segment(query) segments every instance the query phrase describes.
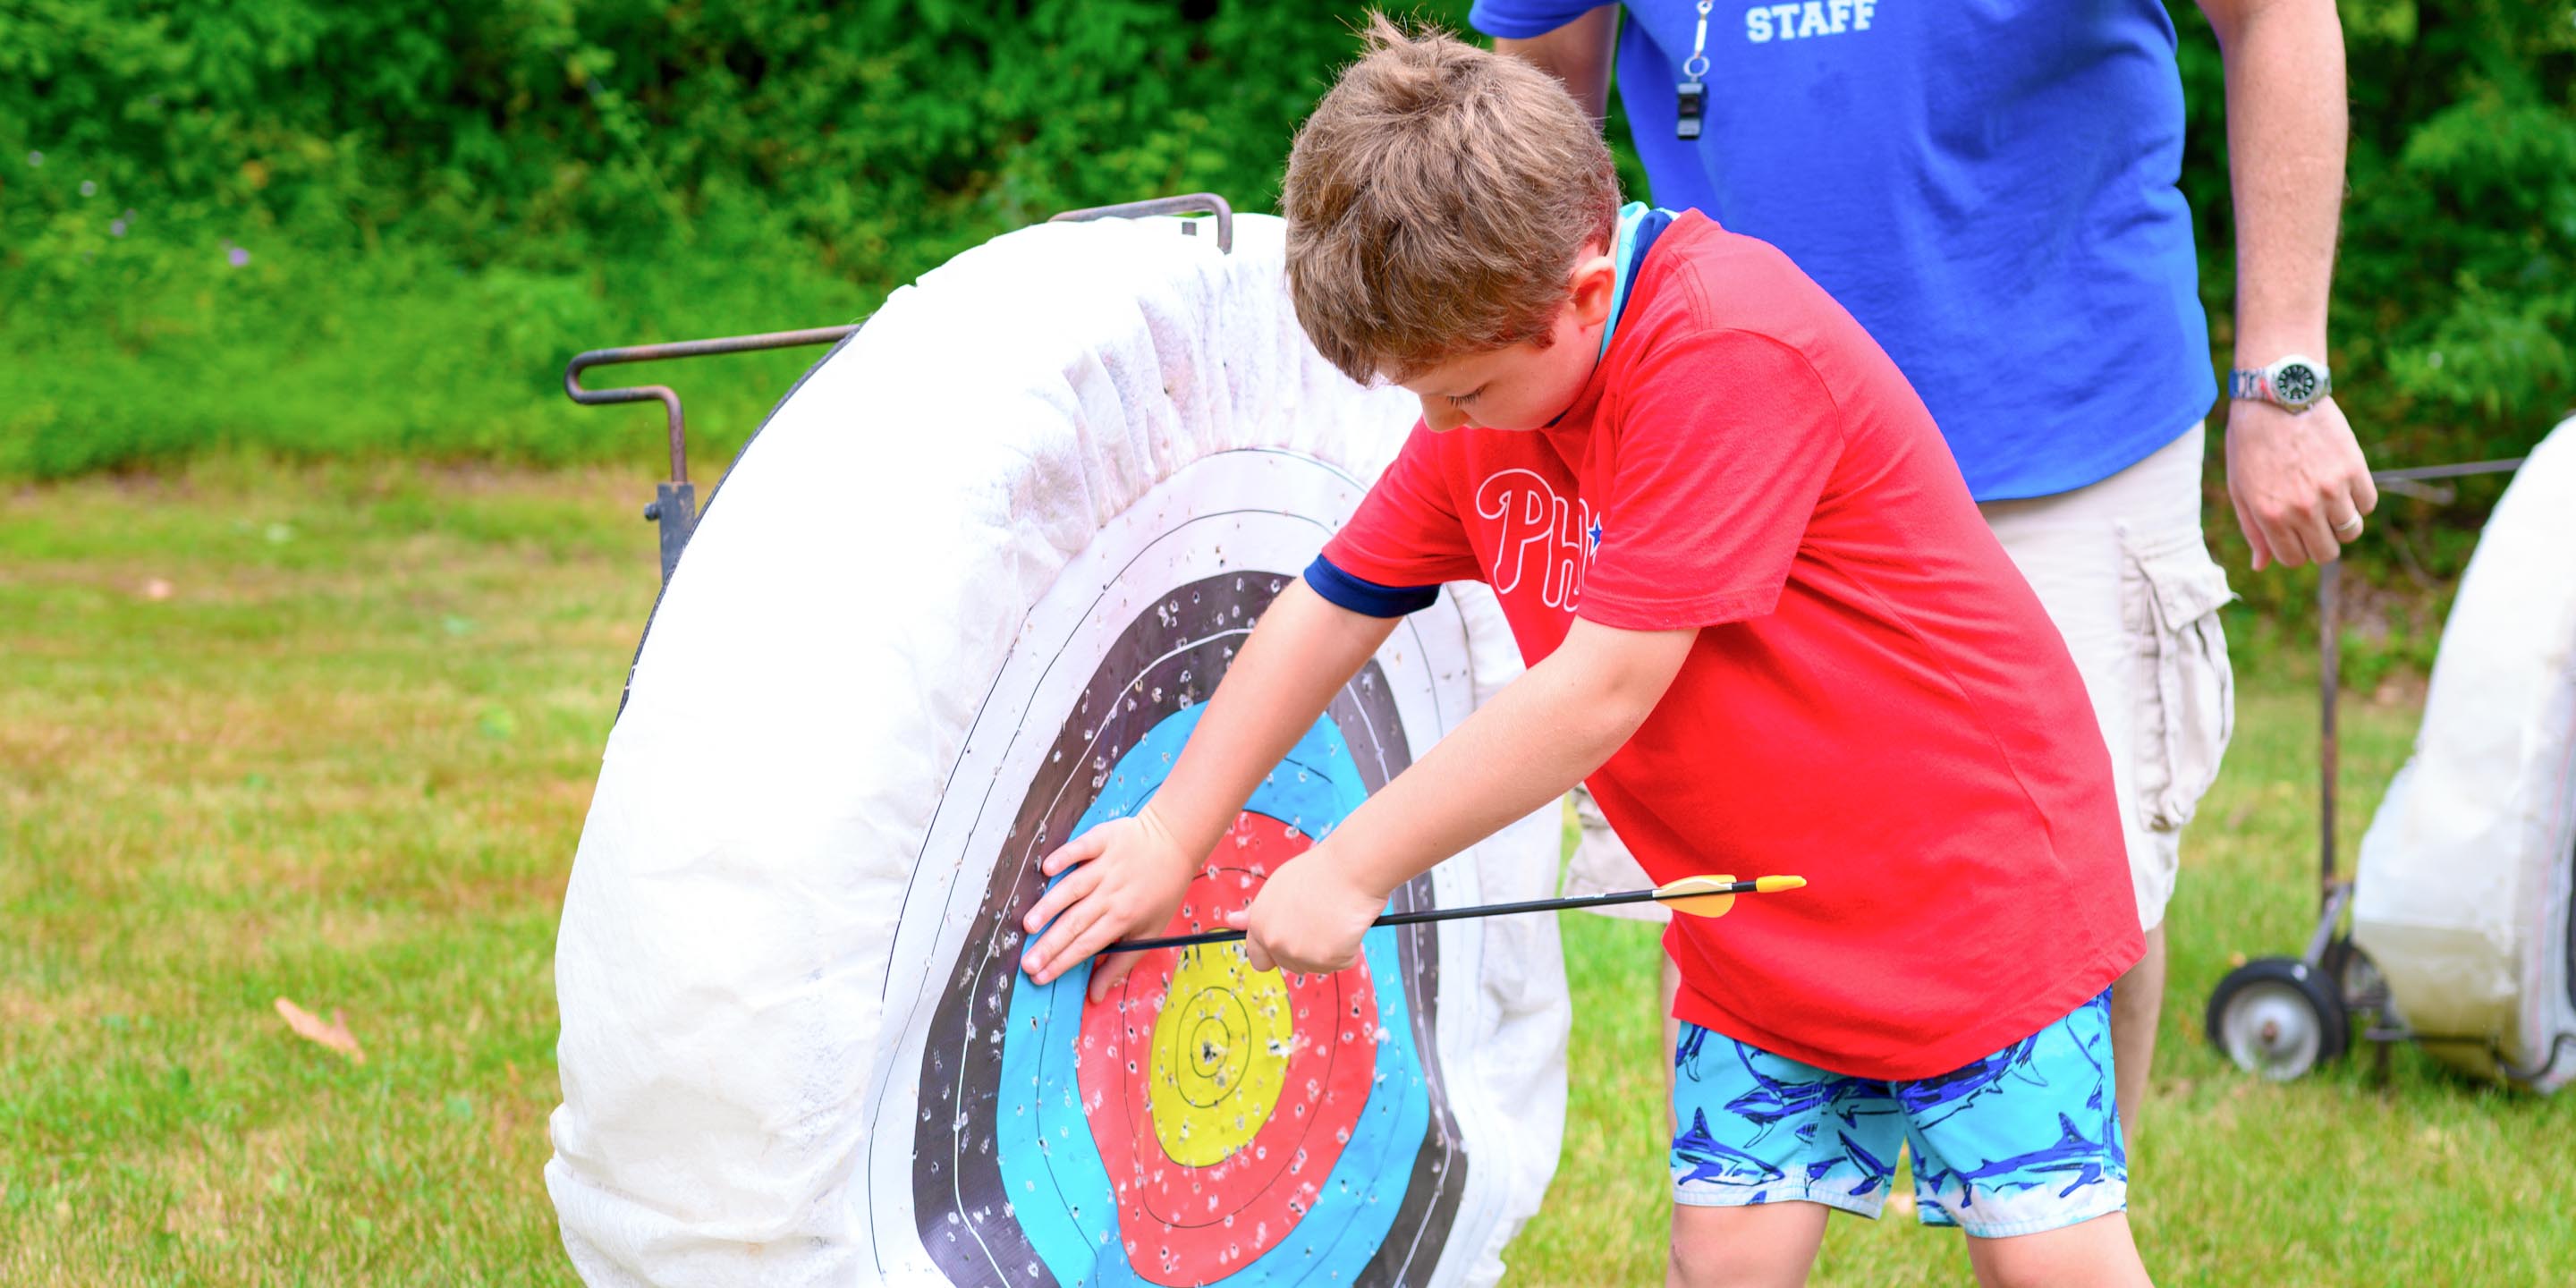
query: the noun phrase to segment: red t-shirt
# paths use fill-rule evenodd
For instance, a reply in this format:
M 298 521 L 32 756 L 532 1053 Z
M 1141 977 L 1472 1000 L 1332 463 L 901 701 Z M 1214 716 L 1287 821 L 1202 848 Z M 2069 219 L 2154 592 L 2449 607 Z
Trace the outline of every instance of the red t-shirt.
M 1806 876 L 1806 890 L 1741 899 L 1723 920 L 1675 916 L 1664 941 L 1682 974 L 1678 1016 L 1769 1051 L 1849 1075 L 1893 1079 L 1943 1074 L 2025 1038 L 2097 994 L 2143 953 L 2106 749 L 2071 657 L 2035 596 L 1985 525 L 1923 403 L 1864 329 L 1776 250 L 1687 214 L 1666 230 L 1638 270 L 1612 345 L 1572 408 L 1546 431 L 1417 430 L 1324 555 L 1347 574 L 1390 587 L 1473 579 L 1490 583 L 1530 664 L 1554 651 L 1576 615 L 1621 629 L 1702 628 L 1670 691 L 1626 745 L 1587 780 L 1605 814 L 1657 883 L 1711 871 Z

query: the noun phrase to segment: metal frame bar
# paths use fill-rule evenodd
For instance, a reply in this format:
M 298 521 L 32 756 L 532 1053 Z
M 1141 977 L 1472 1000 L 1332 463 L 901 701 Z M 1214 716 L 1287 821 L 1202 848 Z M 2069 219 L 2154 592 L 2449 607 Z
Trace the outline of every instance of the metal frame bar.
M 1062 212 L 1052 216 L 1047 222 L 1082 222 L 1106 218 L 1131 218 L 1212 214 L 1216 220 L 1218 245 L 1221 253 L 1230 254 L 1233 242 L 1233 211 L 1229 202 L 1214 193 L 1199 192 Z M 1182 234 L 1195 236 L 1196 224 L 1184 222 L 1181 226 Z
M 2342 564 L 2340 559 L 2320 565 L 2318 588 L 2320 662 L 2321 812 L 2321 902 L 2330 901 L 2338 884 L 2335 809 L 2339 771 L 2339 738 L 2336 719 L 2339 696 L 2340 581 Z M 2372 472 L 2372 480 L 2380 486 L 2417 484 L 2425 480 L 2512 472 L 2525 458 L 2504 459 Z M 2427 498 L 2446 502 L 2451 498 L 2443 488 L 2442 495 Z M 2430 490 L 2419 489 L 2411 494 L 2421 495 Z
M 836 326 L 590 350 L 575 355 L 566 367 L 563 382 L 566 395 L 578 405 L 595 406 L 647 401 L 660 401 L 665 411 L 670 479 L 657 485 L 656 499 L 644 509 L 644 517 L 658 524 L 662 581 L 666 586 L 697 523 L 696 490 L 688 479 L 685 419 L 681 398 L 671 386 L 655 384 L 591 390 L 581 383 L 581 374 L 589 368 L 837 343 L 861 328 L 862 322 Z M 1233 211 L 1226 199 L 1211 193 L 1193 193 L 1058 213 L 1047 222 L 1080 222 L 1108 218 L 1214 215 L 1219 253 L 1230 254 L 1233 241 Z M 1197 224 L 1183 220 L 1182 234 L 1196 236 Z
M 688 478 L 684 412 L 679 394 L 667 385 L 645 385 L 593 390 L 580 384 L 581 373 L 592 367 L 836 343 L 859 329 L 859 323 L 839 326 L 584 351 L 570 361 L 563 376 L 566 395 L 577 404 L 591 406 L 656 400 L 665 408 L 671 478 L 656 485 L 656 499 L 643 510 L 645 519 L 656 522 L 662 582 L 667 585 L 698 521 L 696 490 Z
M 595 367 L 835 343 L 858 329 L 858 324 L 591 350 L 577 354 L 565 369 L 564 386 L 567 396 L 577 404 L 591 406 L 657 400 L 665 407 L 672 483 L 687 483 L 684 411 L 678 393 L 667 385 L 646 385 L 596 390 L 583 387 L 579 378 L 585 370 Z
M 2337 719 L 2340 691 L 2341 559 L 2320 565 L 2318 585 L 2320 680 L 2320 915 L 2303 960 L 2320 967 L 2330 949 L 2343 938 L 2338 928 L 2355 895 L 2355 879 L 2338 874 L 2336 818 L 2340 761 Z M 2527 1078 L 2538 1071 L 2518 1071 L 2505 1060 L 2492 1037 L 2420 1034 L 2389 1020 L 2384 993 L 2372 1000 L 2343 996 L 2347 1007 L 2370 1000 L 2380 1019 L 2360 1034 L 2374 1046 L 2374 1076 L 2383 1086 L 2390 1076 L 2389 1053 L 2395 1042 L 2483 1044 L 2507 1075 Z M 2372 478 L 2382 489 L 2447 505 L 2456 495 L 2452 489 L 2424 486 L 2428 480 L 2508 473 L 2521 466 L 2525 457 L 2372 472 Z M 2344 995 L 2345 981 L 2333 971 L 2336 993 Z

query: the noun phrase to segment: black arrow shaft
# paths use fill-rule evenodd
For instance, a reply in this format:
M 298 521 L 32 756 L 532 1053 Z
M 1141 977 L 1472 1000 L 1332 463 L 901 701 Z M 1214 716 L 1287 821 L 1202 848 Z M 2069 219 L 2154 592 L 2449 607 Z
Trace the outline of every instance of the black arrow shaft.
M 1391 926 L 1534 912 L 1580 909 L 1653 901 L 1663 897 L 1657 889 L 1641 890 L 1453 908 L 1441 908 L 1385 914 L 1372 921 L 1372 926 Z M 1117 942 L 1102 950 L 1102 954 L 1185 947 L 1242 940 L 1247 936 L 1243 930 L 1228 929 Z M 1689 898 L 1756 892 L 1757 882 L 1746 879 L 1713 889 L 1682 892 L 1672 897 Z

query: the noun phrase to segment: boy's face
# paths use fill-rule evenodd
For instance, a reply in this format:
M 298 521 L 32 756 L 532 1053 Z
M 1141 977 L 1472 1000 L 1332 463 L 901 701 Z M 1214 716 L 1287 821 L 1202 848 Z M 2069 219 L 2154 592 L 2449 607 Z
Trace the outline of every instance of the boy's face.
M 1453 357 L 1397 383 L 1421 399 L 1425 424 L 1436 433 L 1467 426 L 1506 430 L 1540 429 L 1553 421 L 1574 402 L 1593 372 L 1616 281 L 1611 258 L 1596 245 L 1575 267 L 1569 277 L 1568 298 L 1553 320 L 1546 345 L 1534 341 Z

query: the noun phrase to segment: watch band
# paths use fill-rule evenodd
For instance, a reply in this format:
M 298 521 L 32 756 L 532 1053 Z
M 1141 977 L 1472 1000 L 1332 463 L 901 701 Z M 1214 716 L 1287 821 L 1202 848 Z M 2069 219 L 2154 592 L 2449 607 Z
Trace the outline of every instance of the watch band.
M 2230 369 L 2227 382 L 2228 396 L 2232 399 L 2250 399 L 2264 401 L 2296 414 L 2303 413 L 2331 394 L 2332 378 L 2324 364 L 2300 354 L 2290 354 L 2265 367 L 2257 369 Z M 2297 377 L 2291 383 L 2294 396 L 2284 396 L 2275 373 L 2288 371 Z M 2294 395 L 2299 390 L 2307 390 L 2303 397 Z

